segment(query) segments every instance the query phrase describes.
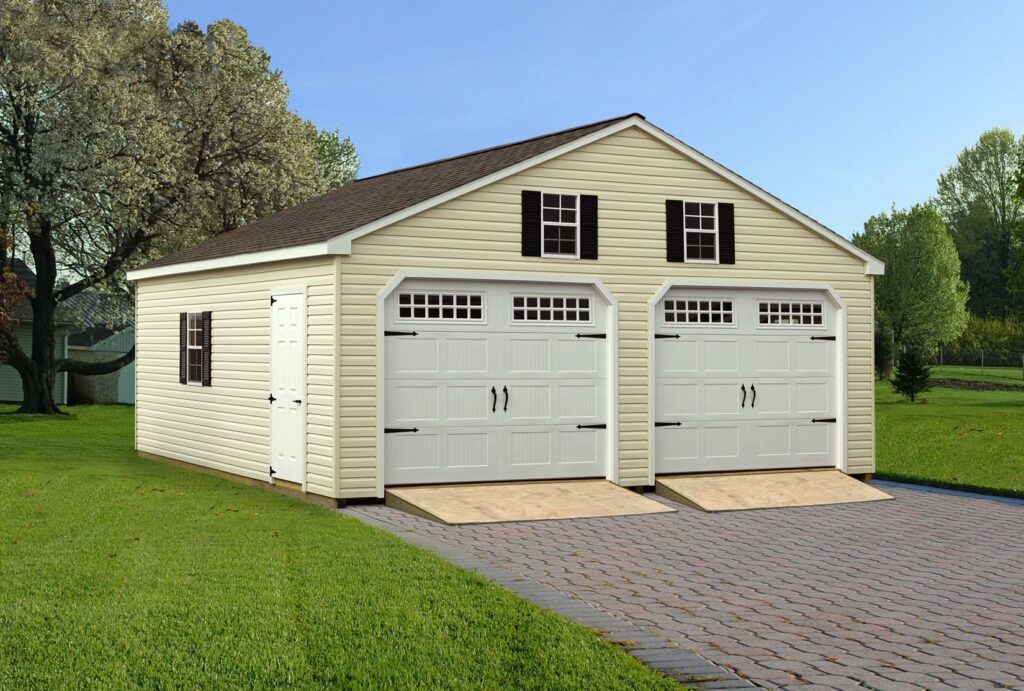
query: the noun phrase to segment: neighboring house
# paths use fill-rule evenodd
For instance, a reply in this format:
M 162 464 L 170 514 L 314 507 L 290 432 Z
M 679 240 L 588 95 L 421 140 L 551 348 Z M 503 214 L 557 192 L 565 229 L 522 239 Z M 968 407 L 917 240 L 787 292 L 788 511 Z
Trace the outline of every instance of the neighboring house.
M 849 474 L 870 474 L 875 468 L 872 348 L 873 281 L 884 265 L 835 233 L 636 115 L 631 115 L 356 181 L 331 193 L 148 264 L 128 276 L 137 284 L 137 363 L 136 448 L 142 452 L 262 480 L 296 484 L 309 493 L 340 499 L 382 497 L 386 485 L 602 477 L 629 487 L 651 486 L 656 474 L 803 467 L 835 467 Z
M 30 304 L 25 299 L 15 307 L 15 334 L 24 352 L 30 354 L 32 347 L 32 314 Z M 0 401 L 19 403 L 24 399 L 21 380 L 17 371 L 9 365 L 0 365 Z M 55 340 L 55 358 L 66 357 L 71 326 L 70 320 L 64 316 L 58 316 L 54 334 Z M 54 401 L 61 404 L 68 404 L 68 373 L 57 373 L 54 387 Z M 12 267 L 15 274 L 34 289 L 36 275 L 22 260 L 15 258 Z
M 89 376 L 72 374 L 70 378 L 70 399 L 74 404 L 93 403 L 112 403 L 135 404 L 135 363 L 131 362 L 113 373 Z M 107 328 L 101 329 L 94 328 L 76 332 L 70 335 L 68 348 L 72 357 L 78 360 L 96 362 L 116 359 L 130 351 L 134 344 L 135 336 L 134 321 L 115 332 Z

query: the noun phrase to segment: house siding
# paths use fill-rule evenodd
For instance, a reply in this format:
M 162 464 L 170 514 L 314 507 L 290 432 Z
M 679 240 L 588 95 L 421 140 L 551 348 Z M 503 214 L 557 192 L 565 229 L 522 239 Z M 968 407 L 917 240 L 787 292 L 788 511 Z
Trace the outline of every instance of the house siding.
M 600 279 L 619 301 L 619 479 L 626 486 L 647 485 L 649 463 L 648 302 L 666 280 L 685 278 L 830 284 L 848 306 L 847 390 L 848 404 L 847 470 L 851 473 L 874 472 L 873 352 L 872 347 L 873 277 L 866 275 L 863 261 L 637 128 L 629 128 L 353 241 L 352 255 L 340 259 L 340 297 L 335 315 L 340 346 L 338 376 L 338 497 L 376 496 L 379 471 L 377 441 L 377 296 L 399 270 L 438 270 L 567 275 Z M 521 256 L 520 198 L 523 189 L 579 192 L 599 196 L 600 258 L 596 260 L 564 260 Z M 696 199 L 735 203 L 736 265 L 697 265 L 666 262 L 665 199 Z
M 8 365 L 0 365 L 0 401 L 20 403 L 23 399 L 23 394 L 20 376 L 14 368 Z M 32 346 L 32 326 L 28 324 L 15 327 L 15 334 L 24 352 L 30 353 Z M 67 329 L 58 326 L 55 330 L 55 358 L 61 358 L 66 357 L 66 341 Z M 58 373 L 55 380 L 54 391 L 54 399 L 59 405 L 66 402 L 65 393 L 67 374 L 63 373 Z
M 336 497 L 336 420 L 334 368 L 336 347 L 337 271 L 335 258 L 325 257 L 142 280 L 137 285 L 136 442 L 137 450 L 265 481 L 269 470 L 269 422 L 270 292 L 275 289 L 305 286 L 307 293 L 307 395 L 306 472 L 308 492 Z M 212 311 L 212 385 L 206 388 L 179 384 L 178 363 L 179 313 L 186 311 Z

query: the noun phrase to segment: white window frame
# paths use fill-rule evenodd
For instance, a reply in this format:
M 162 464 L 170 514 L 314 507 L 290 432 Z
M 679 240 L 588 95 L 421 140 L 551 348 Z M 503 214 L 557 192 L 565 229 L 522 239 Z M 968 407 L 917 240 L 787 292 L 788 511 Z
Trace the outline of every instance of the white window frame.
M 203 382 L 202 376 L 203 364 L 203 342 L 204 338 L 203 327 L 203 312 L 190 312 L 189 311 L 186 317 L 186 384 L 192 386 L 202 386 Z M 197 351 L 199 360 L 199 379 L 192 379 L 191 370 L 191 351 Z M 198 334 L 199 345 L 193 346 L 191 343 L 191 335 L 193 331 L 193 317 L 197 325 L 195 330 Z
M 487 324 L 487 297 L 484 292 L 474 291 L 427 289 L 416 289 L 396 291 L 395 296 L 395 322 L 414 323 L 447 324 Z M 481 303 L 479 307 L 482 316 L 478 319 L 470 318 L 461 319 L 456 317 L 449 318 L 443 317 L 432 318 L 428 317 L 401 317 L 401 311 L 402 305 L 400 301 L 402 294 L 436 294 L 440 296 L 451 295 L 459 296 L 464 295 L 468 297 L 479 296 Z M 436 306 L 441 309 L 448 307 L 458 310 L 461 306 L 456 305 L 448 306 L 440 304 Z M 464 308 L 469 310 L 478 308 L 467 304 Z M 423 307 L 435 307 L 426 303 Z M 415 302 L 409 307 L 416 307 Z
M 739 303 L 735 297 L 721 297 L 695 296 L 676 297 L 667 294 L 659 303 L 661 323 L 667 328 L 699 328 L 734 329 L 738 328 L 740 317 Z M 668 299 L 677 302 L 701 301 L 712 302 L 730 302 L 732 306 L 730 311 L 732 318 L 732 322 L 709 322 L 705 323 L 699 322 L 670 322 L 666 320 L 666 308 L 665 303 Z M 679 310 L 673 310 L 678 316 Z M 719 310 L 721 314 L 726 310 Z
M 683 200 L 683 228 L 684 234 L 683 243 L 684 263 L 720 264 L 720 239 L 719 204 L 717 201 L 697 200 L 691 199 L 689 200 Z M 709 234 L 708 230 L 686 229 L 686 219 L 687 215 L 685 210 L 687 203 L 706 204 L 712 204 L 714 209 L 714 223 L 715 227 L 713 232 L 715 244 L 715 255 L 714 259 L 690 259 L 688 255 L 688 238 L 690 234 Z
M 540 210 L 541 222 L 540 232 L 541 258 L 548 258 L 575 259 L 580 259 L 580 231 L 581 223 L 580 194 L 576 193 L 560 192 L 549 190 L 545 191 L 541 190 L 541 206 Z M 549 224 L 544 221 L 544 209 L 553 207 L 544 207 L 544 195 L 549 195 L 570 196 L 575 198 L 575 211 L 576 215 L 575 230 L 575 254 L 563 253 L 547 253 L 545 249 L 545 226 Z M 550 222 L 551 225 L 566 226 L 571 224 L 563 223 L 560 219 L 558 223 Z M 559 210 L 562 210 L 561 203 L 561 199 L 559 199 Z
M 805 330 L 828 330 L 828 311 L 825 306 L 825 302 L 821 300 L 807 299 L 802 299 L 759 297 L 755 299 L 754 312 L 755 328 L 770 331 L 790 329 Z M 804 304 L 819 305 L 821 310 L 822 324 L 761 324 L 760 319 L 760 307 L 762 303 L 793 304 Z M 769 307 L 768 315 L 772 314 Z
M 595 313 L 594 298 L 590 295 L 585 295 L 541 293 L 515 292 L 509 295 L 509 324 L 514 327 L 555 326 L 571 326 L 575 325 L 586 326 L 593 326 L 595 322 Z M 525 299 L 530 298 L 573 299 L 578 300 L 583 299 L 589 301 L 586 311 L 590 313 L 589 319 L 585 321 L 555 320 L 533 320 L 525 319 L 519 320 L 515 319 L 515 312 L 520 309 L 524 311 L 532 309 L 537 311 L 544 309 L 555 311 L 554 307 L 548 308 L 530 308 L 526 307 L 520 308 L 515 307 L 514 300 L 520 297 Z M 581 308 L 577 307 L 572 310 L 579 313 Z

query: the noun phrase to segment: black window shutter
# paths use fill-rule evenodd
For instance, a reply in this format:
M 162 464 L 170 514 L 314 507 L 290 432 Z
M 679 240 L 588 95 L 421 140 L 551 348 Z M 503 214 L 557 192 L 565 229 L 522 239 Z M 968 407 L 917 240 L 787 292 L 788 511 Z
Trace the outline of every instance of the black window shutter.
M 179 380 L 181 384 L 187 384 L 187 356 L 188 322 L 188 313 L 183 312 L 179 314 Z
M 580 195 L 580 259 L 598 259 L 598 197 L 594 195 Z
M 719 264 L 735 264 L 735 238 L 734 215 L 734 205 L 731 203 L 718 203 L 719 241 Z
M 202 315 L 202 387 L 211 386 L 211 312 L 205 310 Z
M 537 257 L 541 256 L 541 193 L 537 191 L 522 190 L 521 214 L 522 230 L 522 256 L 532 256 Z
M 666 200 L 666 244 L 667 252 L 666 257 L 668 262 L 685 262 L 685 251 L 683 213 L 683 202 L 679 200 Z

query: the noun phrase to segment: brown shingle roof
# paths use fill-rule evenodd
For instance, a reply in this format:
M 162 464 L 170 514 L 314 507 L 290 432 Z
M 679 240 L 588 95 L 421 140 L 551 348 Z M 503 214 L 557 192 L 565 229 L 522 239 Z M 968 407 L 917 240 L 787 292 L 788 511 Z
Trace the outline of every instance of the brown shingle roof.
M 498 146 L 354 181 L 334 191 L 214 237 L 201 243 L 150 262 L 143 269 L 322 242 L 359 228 L 379 219 L 571 142 L 636 114 L 630 114 L 509 144 Z

